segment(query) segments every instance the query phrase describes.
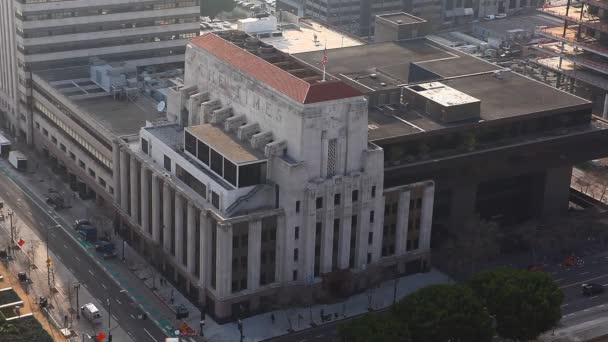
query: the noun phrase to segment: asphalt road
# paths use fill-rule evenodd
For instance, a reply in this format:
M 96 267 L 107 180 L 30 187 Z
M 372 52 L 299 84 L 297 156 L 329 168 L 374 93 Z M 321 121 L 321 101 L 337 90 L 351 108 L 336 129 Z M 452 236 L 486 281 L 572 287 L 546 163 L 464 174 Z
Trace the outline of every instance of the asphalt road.
M 555 265 L 547 268 L 546 271 L 551 273 L 552 277 L 564 293 L 565 297 L 562 307 L 562 311 L 564 318 L 583 314 L 592 307 L 602 307 L 603 305 L 608 309 L 608 255 L 598 255 L 583 258 L 585 264 L 580 266 L 567 267 Z M 603 293 L 595 296 L 584 296 L 581 291 L 581 285 L 584 283 L 596 283 L 604 286 L 607 290 Z
M 126 332 L 136 341 L 164 341 L 166 336 L 150 319 L 144 320 L 136 318 L 142 313 L 139 308 L 105 272 L 92 259 L 73 238 L 68 235 L 65 230 L 72 229 L 69 224 L 51 216 L 52 212 L 48 206 L 17 181 L 11 181 L 6 174 L 0 174 L 0 188 L 4 192 L 3 197 L 14 210 L 30 227 L 34 227 L 40 234 L 41 240 L 46 238 L 46 228 L 58 225 L 63 226 L 51 229 L 49 236 L 49 248 L 59 257 L 61 261 L 88 290 L 91 294 L 99 300 Z M 100 327 L 107 334 L 107 317 L 104 317 Z M 107 298 L 110 298 L 111 308 L 108 310 Z

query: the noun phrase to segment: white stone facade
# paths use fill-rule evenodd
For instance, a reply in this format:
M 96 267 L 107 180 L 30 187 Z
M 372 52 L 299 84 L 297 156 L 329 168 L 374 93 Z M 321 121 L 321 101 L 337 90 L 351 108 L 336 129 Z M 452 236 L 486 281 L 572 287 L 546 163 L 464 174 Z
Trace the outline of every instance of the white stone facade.
M 210 308 L 210 313 L 221 319 L 235 315 L 234 304 L 251 311 L 263 309 L 269 301 L 289 302 L 296 300 L 298 288 L 320 283 L 325 274 L 346 270 L 362 278 L 369 269 L 395 265 L 402 274 L 407 262 L 426 263 L 430 246 L 434 184 L 429 182 L 384 190 L 383 177 L 383 150 L 367 142 L 367 102 L 363 95 L 305 104 L 297 101 L 192 42 L 187 48 L 184 86 L 169 93 L 167 117 L 175 122 L 141 128 L 139 139 L 128 143 L 118 142 L 122 147 L 118 160 L 119 178 L 115 201 L 130 217 L 129 221 L 148 252 L 158 245 L 164 252 L 163 267 L 166 275 L 183 287 L 190 296 Z M 189 150 L 183 135 L 211 122 L 244 149 L 252 150 L 256 160 L 264 163 L 263 179 L 257 184 L 241 187 L 225 180 L 219 170 L 209 166 L 196 156 L 202 149 Z M 385 215 L 386 195 L 392 196 L 395 209 Z M 201 135 L 198 139 L 213 149 L 213 137 Z M 384 217 L 398 217 L 392 232 Z M 218 153 L 229 159 L 231 151 L 222 151 L 220 145 Z M 248 126 L 256 129 L 248 135 Z

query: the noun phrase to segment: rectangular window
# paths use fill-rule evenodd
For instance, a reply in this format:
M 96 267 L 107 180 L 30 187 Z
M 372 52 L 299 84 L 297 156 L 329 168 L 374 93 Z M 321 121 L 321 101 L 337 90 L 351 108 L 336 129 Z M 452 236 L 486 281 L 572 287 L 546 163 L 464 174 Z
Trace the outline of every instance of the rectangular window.
M 40 125 L 37 121 L 35 124 L 36 125 L 36 129 L 38 129 L 39 131 L 40 127 Z
M 300 201 L 296 201 L 296 204 L 295 209 L 296 213 L 299 213 L 300 211 Z
M 194 156 L 198 155 L 197 154 L 196 152 L 197 144 L 197 140 L 193 135 L 186 131 L 185 134 L 185 150 L 187 151 Z
M 224 179 L 236 187 L 237 185 L 236 176 L 237 178 L 237 168 L 235 164 L 226 159 L 224 159 Z
M 317 197 L 316 200 L 316 209 L 322 209 L 323 207 L 323 198 L 321 197 Z
M 51 135 L 51 141 L 55 144 L 57 144 L 57 140 L 56 137 Z
M 372 259 L 372 255 L 373 254 L 369 253 L 367 255 L 367 263 L 370 264 Z
M 357 202 L 358 200 L 358 190 L 353 190 L 352 193 L 352 202 Z
M 298 248 L 296 248 L 294 249 L 294 253 L 293 257 L 294 261 L 298 261 Z
M 142 138 L 141 141 L 141 149 L 145 154 L 149 154 L 148 145 L 148 141 L 146 139 Z
M 298 277 L 298 271 L 296 270 L 293 271 L 292 279 L 293 281 L 297 281 Z
M 370 211 L 370 223 L 373 223 L 374 221 L 375 212 L 374 211 Z
M 368 244 L 372 244 L 373 242 L 373 232 L 369 232 L 368 235 Z
M 219 196 L 217 193 L 212 191 L 212 205 L 216 207 L 218 209 L 220 209 Z
M 239 176 L 239 188 L 251 186 L 259 184 L 264 182 L 264 177 L 266 166 L 266 162 L 262 162 L 253 164 L 243 165 L 238 168 Z
M 90 176 L 94 178 L 96 177 L 96 175 L 95 171 L 89 168 L 88 171 Z
M 201 161 L 206 165 L 209 165 L 209 146 L 204 143 L 200 141 L 198 141 L 198 152 L 197 158 Z
M 103 187 L 107 186 L 106 185 L 106 181 L 103 178 L 99 177 L 98 180 L 99 184 Z
M 351 228 L 356 228 L 357 226 L 357 215 L 353 215 L 351 219 Z
M 223 175 L 222 168 L 223 170 L 223 157 L 218 153 L 212 149 L 211 150 L 210 167 L 214 172 L 221 176 Z
M 171 166 L 172 162 L 170 158 L 168 156 L 164 155 L 164 167 L 167 171 L 171 171 L 172 167 Z
M 81 160 L 79 160 L 79 167 L 83 169 L 87 168 L 86 167 L 85 163 Z
M 334 206 L 339 206 L 341 201 L 341 193 L 340 195 L 339 193 L 334 195 Z
M 327 168 L 327 177 L 333 177 L 336 173 L 336 166 L 337 144 L 337 139 L 330 139 L 328 142 Z
M 43 133 L 44 136 L 48 136 L 48 130 L 44 128 L 42 129 Z
M 299 239 L 299 234 L 300 228 L 301 227 L 297 226 L 294 229 L 294 239 L 297 240 Z
M 64 144 L 60 144 L 60 149 L 64 152 L 68 151 L 67 150 L 66 146 Z
M 376 194 L 376 186 L 372 186 L 371 191 L 371 197 L 374 198 L 375 198 Z

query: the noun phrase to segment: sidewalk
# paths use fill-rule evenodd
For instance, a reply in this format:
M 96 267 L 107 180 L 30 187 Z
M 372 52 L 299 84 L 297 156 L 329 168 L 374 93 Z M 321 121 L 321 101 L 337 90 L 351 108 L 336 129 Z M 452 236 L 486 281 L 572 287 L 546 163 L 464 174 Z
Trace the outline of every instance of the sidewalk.
M 85 319 L 77 320 L 75 314 L 76 298 L 73 288 L 73 284 L 78 281 L 72 273 L 53 252 L 49 250 L 49 256 L 53 261 L 50 279 L 56 291 L 50 291 L 48 283 L 49 278 L 45 264 L 46 256 L 45 244 L 23 218 L 14 213 L 13 218 L 13 223 L 15 227 L 15 240 L 23 239 L 26 243 L 11 253 L 12 259 L 3 265 L 7 275 L 13 277 L 19 272 L 26 272 L 31 282 L 26 285 L 19 282 L 13 282 L 12 287 L 24 292 L 23 300 L 31 305 L 34 312 L 40 312 L 38 304 L 40 296 L 46 297 L 49 303 L 48 312 L 50 316 L 41 313 L 47 326 L 52 330 L 52 335 L 55 341 L 65 341 L 67 338 L 62 338 L 61 329 L 73 332 L 67 336 L 79 340 L 82 333 L 95 334 L 98 328 Z M 80 304 L 94 302 L 103 315 L 107 315 L 103 307 L 88 291 L 85 287 L 81 287 L 79 291 Z M 0 241 L 6 242 L 10 241 L 10 228 L 9 218 L 0 222 Z M 119 327 L 112 331 L 117 340 L 128 342 L 132 340 L 123 329 Z M 34 268 L 28 269 L 30 263 L 29 259 L 32 252 L 32 246 L 35 246 L 33 261 Z M 9 209 L 4 198 L 0 198 L 5 204 L 1 211 L 6 215 Z
M 556 329 L 547 332 L 539 337 L 538 341 L 564 342 L 587 341 L 592 340 L 599 337 L 608 336 L 608 307 L 604 305 L 602 305 L 585 310 L 589 313 L 587 317 L 576 319 L 571 319 L 563 318 Z
M 201 312 L 170 284 L 159 285 L 160 276 L 156 276 L 156 289 L 152 290 L 152 272 L 157 272 L 138 254 L 127 244 L 125 244 L 125 262 L 121 262 L 122 250 L 122 240 L 117 236 L 112 236 L 117 248 L 118 258 L 109 260 L 102 259 L 88 242 L 79 242 L 99 265 L 137 302 L 150 318 L 170 336 L 174 336 L 177 323 L 175 319 L 175 307 L 182 305 L 189 309 L 191 315 L 185 322 L 198 333 Z M 355 316 L 367 312 L 370 305 L 375 311 L 390 306 L 393 302 L 395 281 L 387 281 L 374 290 L 353 296 L 344 302 L 330 305 L 317 305 L 310 307 L 298 307 L 261 314 L 243 320 L 245 341 L 259 341 L 287 334 L 289 330 L 300 331 L 322 323 L 321 318 L 321 311 L 326 315 L 332 314 L 331 323 L 337 319 Z M 5 161 L 0 161 L 0 168 L 4 169 L 10 176 L 26 186 L 43 201 L 49 187 L 67 194 L 74 193 L 54 173 L 41 163 L 36 172 L 23 174 L 16 171 Z M 52 216 L 60 222 L 73 237 L 77 233 L 70 228 L 75 219 L 86 218 L 99 210 L 92 200 L 71 200 L 72 208 L 56 212 L 52 211 Z M 401 278 L 397 282 L 397 300 L 422 287 L 432 284 L 449 282 L 449 278 L 436 270 L 425 274 L 418 274 Z M 219 325 L 210 317 L 206 315 L 204 329 L 205 341 L 214 342 L 230 342 L 239 340 L 239 333 L 236 323 Z M 193 336 L 185 339 L 192 341 L 200 341 L 199 336 Z M 274 324 L 270 319 L 272 314 L 275 318 Z

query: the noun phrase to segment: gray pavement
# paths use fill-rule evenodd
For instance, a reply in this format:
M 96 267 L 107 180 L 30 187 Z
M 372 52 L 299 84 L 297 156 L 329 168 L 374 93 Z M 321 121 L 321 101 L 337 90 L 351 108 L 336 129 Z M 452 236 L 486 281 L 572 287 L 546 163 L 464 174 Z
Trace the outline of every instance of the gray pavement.
M 69 222 L 73 221 L 69 210 L 57 212 L 49 208 L 39 194 L 44 193 L 49 186 L 53 177 L 49 174 L 43 175 L 21 174 L 16 172 L 5 160 L 0 160 L 0 186 L 4 191 L 6 200 L 23 219 L 30 226 L 35 228 L 39 234 L 45 236 L 47 227 L 59 225 L 61 229 L 53 229 L 49 235 L 49 247 L 83 285 L 100 303 L 101 307 L 107 308 L 107 298 L 111 298 L 112 315 L 135 341 L 162 341 L 167 334 L 157 326 L 155 321 L 138 319 L 139 315 L 143 312 L 141 304 L 135 303 L 141 290 L 137 288 L 122 288 L 131 284 L 123 275 L 130 272 L 112 274 L 113 268 L 101 262 L 99 256 L 94 254 L 90 245 L 86 246 L 78 239 Z M 74 201 L 75 205 L 88 201 Z M 163 308 L 167 312 L 167 316 L 171 316 L 170 310 Z M 133 291 L 122 292 L 124 289 Z M 150 305 L 150 310 L 156 308 Z M 107 333 L 107 323 L 104 331 Z M 122 269 L 127 269 L 124 264 Z

